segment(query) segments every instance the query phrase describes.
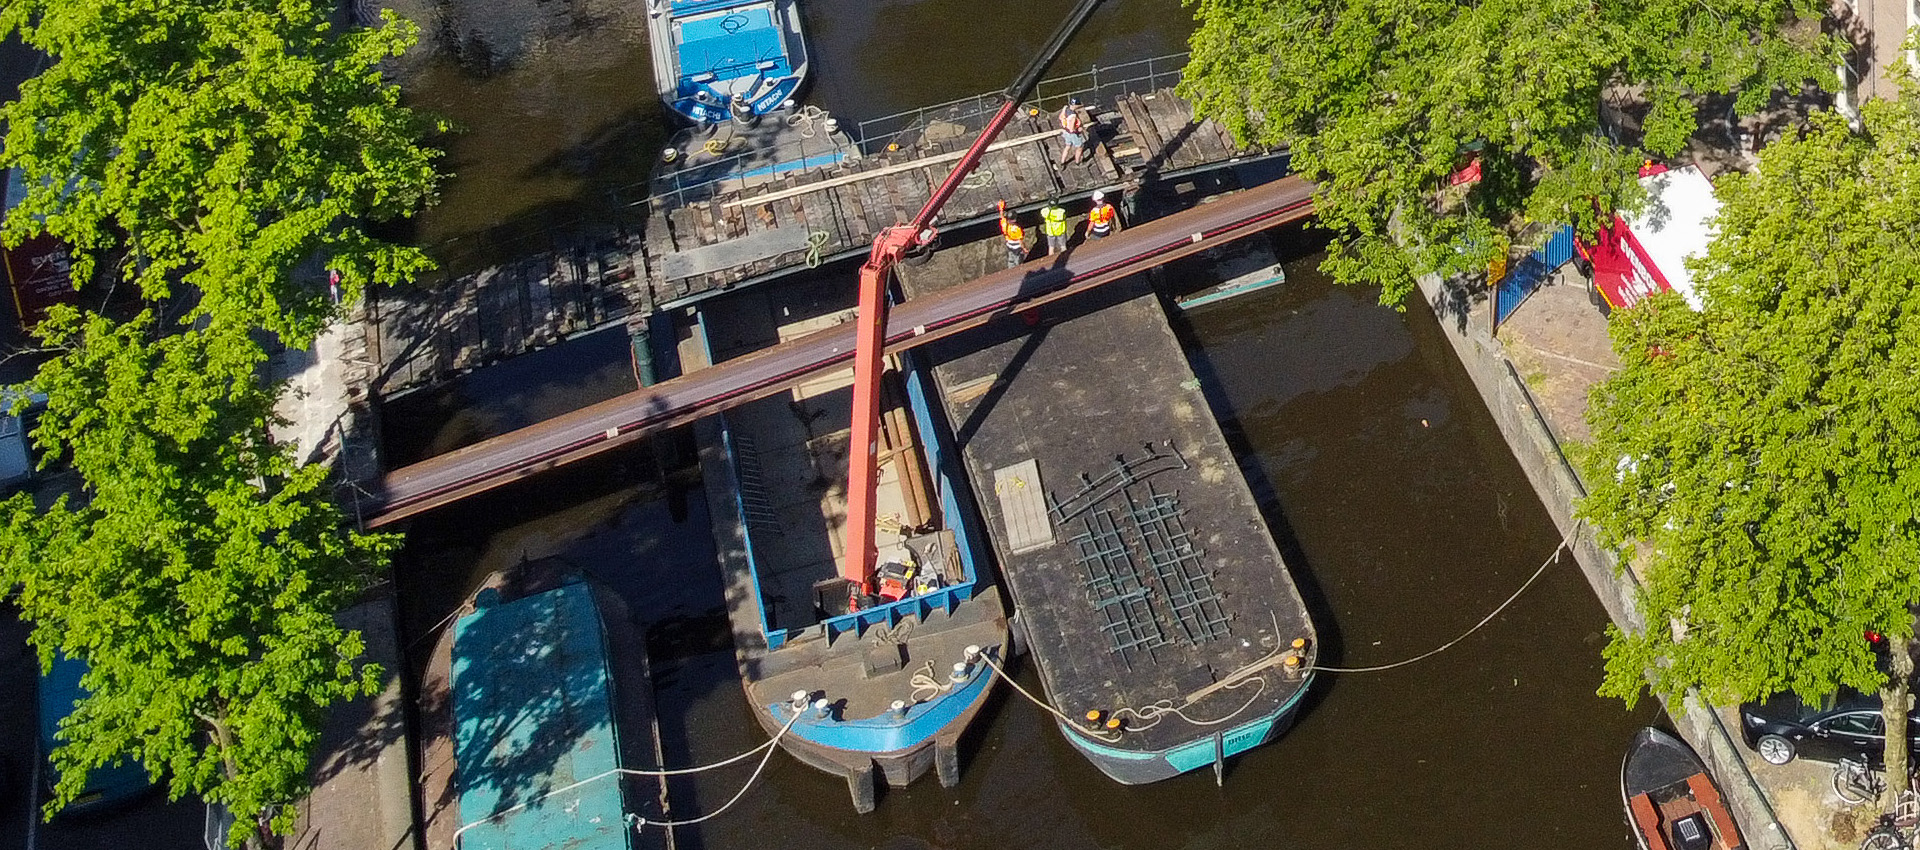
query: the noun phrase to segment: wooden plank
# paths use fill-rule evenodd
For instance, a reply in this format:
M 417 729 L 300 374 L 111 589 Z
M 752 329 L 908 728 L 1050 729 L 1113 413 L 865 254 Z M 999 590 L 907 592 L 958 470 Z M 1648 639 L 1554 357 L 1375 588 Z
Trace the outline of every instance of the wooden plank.
M 1162 138 L 1167 140 L 1170 163 L 1177 168 L 1187 168 L 1195 163 L 1193 148 L 1186 136 L 1180 131 L 1185 122 L 1179 120 L 1169 109 L 1169 100 L 1164 92 L 1155 92 L 1143 101 L 1147 104 L 1147 119 L 1153 123 Z
M 827 190 L 848 217 L 848 233 L 851 241 L 860 242 L 870 242 L 874 235 L 866 209 L 864 190 L 857 184 L 847 184 Z
M 1230 132 L 1219 122 L 1208 118 L 1204 123 L 1219 140 L 1223 149 L 1227 151 L 1230 158 L 1242 155 L 1245 151 L 1234 141 Z
M 891 212 L 880 193 L 880 187 L 872 180 L 864 180 L 849 187 L 858 192 L 869 234 L 876 236 L 892 223 Z
M 1140 108 L 1137 96 L 1129 94 L 1119 99 L 1116 104 L 1117 109 L 1121 112 L 1127 140 L 1138 153 L 1142 168 L 1158 168 L 1161 164 L 1158 158 L 1161 150 L 1161 141 L 1155 138 L 1151 125 L 1140 118 Z
M 667 215 L 674 234 L 671 240 L 673 250 L 687 250 L 699 245 L 697 237 L 697 226 L 693 212 L 684 206 L 671 210 Z
M 1047 147 L 1030 146 L 1018 152 L 1021 164 L 1023 202 L 1031 203 L 1044 200 L 1057 194 L 1059 185 L 1057 176 L 1054 171 L 1056 161 Z
M 900 171 L 956 161 L 965 153 L 963 149 L 923 158 L 890 160 L 884 156 L 864 157 L 862 164 L 877 163 L 874 168 L 863 168 L 859 172 L 821 181 L 818 186 L 837 185 L 842 182 L 851 182 L 883 176 Z M 729 201 L 729 206 L 758 201 L 776 200 L 787 194 L 808 191 L 808 187 L 795 187 L 788 189 L 766 193 L 750 201 Z M 1032 140 L 1030 136 L 1001 140 L 989 146 L 989 150 L 1005 149 Z M 1057 130 L 1051 133 L 1057 136 Z
M 1019 166 L 1016 152 L 1011 150 L 997 152 L 991 155 L 991 168 L 994 174 L 992 184 L 986 189 L 994 194 L 994 201 L 1005 201 L 1011 206 L 1017 206 L 1020 199 L 1014 188 L 1013 177 Z
M 695 226 L 696 240 L 693 247 L 703 247 L 719 241 L 716 237 L 716 225 L 712 210 L 708 204 L 696 204 L 691 207 Z

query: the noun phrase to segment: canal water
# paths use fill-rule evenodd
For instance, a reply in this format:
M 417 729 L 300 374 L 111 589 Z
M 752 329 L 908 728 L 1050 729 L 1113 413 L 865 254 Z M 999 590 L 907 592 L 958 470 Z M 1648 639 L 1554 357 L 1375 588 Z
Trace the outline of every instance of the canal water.
M 377 0 L 380 5 L 421 24 L 423 43 L 395 65 L 410 104 L 450 121 L 454 130 L 436 141 L 449 152 L 442 165 L 456 176 L 444 185 L 437 206 L 415 223 L 413 236 L 452 273 L 465 273 L 538 249 L 557 236 L 640 224 L 645 182 L 671 129 L 656 95 L 646 32 L 646 0 Z M 803 0 L 799 3 L 812 59 L 805 102 L 827 109 L 852 128 L 859 122 L 1003 88 L 1027 63 L 1074 3 L 1070 0 Z M 1108 0 L 1052 66 L 1049 78 L 1180 52 L 1193 25 L 1188 11 L 1172 0 Z M 352 0 L 367 7 L 371 15 L 375 0 Z
M 1569 558 L 1479 632 L 1437 657 L 1386 673 L 1322 675 L 1292 732 L 1232 763 L 1222 789 L 1207 771 L 1147 787 L 1120 787 L 1097 773 L 1034 706 L 1003 695 L 963 749 L 963 785 L 948 791 L 931 782 L 884 795 L 876 813 L 854 816 L 842 783 L 779 754 L 734 809 L 678 835 L 681 848 L 1173 848 L 1630 847 L 1616 786 L 1623 746 L 1654 712 L 1596 698 L 1605 615 Z M 1327 665 L 1362 666 L 1402 660 L 1456 637 L 1517 589 L 1560 541 L 1428 312 L 1418 303 L 1402 314 L 1377 307 L 1374 293 L 1333 287 L 1314 270 L 1321 257 L 1299 232 L 1279 235 L 1288 283 L 1192 313 L 1178 323 L 1295 576 L 1313 607 Z M 651 82 L 641 0 L 383 0 L 423 24 L 427 42 L 399 65 L 412 102 L 453 120 L 442 203 L 415 223 L 414 237 L 457 272 L 537 247 L 554 232 L 635 224 L 637 192 L 667 131 Z M 708 763 L 763 741 L 734 675 L 707 515 L 690 446 L 683 438 L 638 446 L 416 519 L 397 567 L 408 656 L 423 659 L 446 616 L 488 571 L 556 556 L 612 585 L 647 622 L 668 764 Z M 871 118 L 1004 86 L 1071 6 L 1071 0 L 801 0 L 815 61 L 810 100 L 847 119 Z M 386 405 L 390 452 L 396 460 L 425 456 L 632 388 L 625 340 L 618 330 L 530 355 Z M 1110 0 L 1055 66 L 1055 74 L 1177 52 L 1191 28 L 1188 9 L 1165 0 Z M 674 817 L 695 817 L 723 806 L 747 779 L 751 763 L 675 785 Z
M 1126 787 L 1109 782 L 1067 744 L 1039 708 L 1013 697 L 1001 698 L 965 749 L 963 785 L 950 791 L 928 783 L 884 795 L 878 812 L 856 817 L 841 782 L 780 755 L 737 806 L 712 822 L 681 831 L 682 847 L 890 848 L 1449 847 L 1551 845 L 1572 848 L 1630 848 L 1616 784 L 1623 747 L 1653 713 L 1596 697 L 1605 616 L 1569 555 L 1484 629 L 1435 658 L 1383 673 L 1322 675 L 1291 733 L 1233 762 L 1221 789 L 1206 770 L 1152 786 Z M 1288 283 L 1190 313 L 1181 326 L 1291 568 L 1313 606 L 1327 665 L 1366 666 L 1408 658 L 1454 638 L 1500 604 L 1555 551 L 1559 538 L 1448 347 L 1433 316 L 1417 303 L 1401 314 L 1377 306 L 1374 293 L 1334 287 L 1315 270 L 1321 256 L 1307 246 L 1287 264 Z M 529 558 L 558 555 L 616 587 L 647 618 L 668 763 L 678 766 L 715 760 L 761 741 L 735 678 L 702 496 L 685 445 L 670 443 L 560 473 L 558 477 L 476 500 L 417 522 L 400 572 L 409 634 L 423 634 L 486 572 Z M 747 780 L 750 764 L 675 787 L 676 818 L 713 811 Z M 1304 240 L 1291 231 L 1280 236 L 1282 252 Z

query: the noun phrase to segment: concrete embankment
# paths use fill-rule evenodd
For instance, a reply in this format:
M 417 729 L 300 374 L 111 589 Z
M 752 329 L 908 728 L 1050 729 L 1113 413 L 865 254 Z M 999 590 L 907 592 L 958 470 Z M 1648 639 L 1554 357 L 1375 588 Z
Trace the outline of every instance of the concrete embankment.
M 1645 622 L 1635 603 L 1636 578 L 1622 567 L 1614 553 L 1595 544 L 1593 530 L 1574 516 L 1574 503 L 1586 493 L 1540 403 L 1503 345 L 1489 330 L 1483 292 L 1429 278 L 1420 280 L 1420 291 L 1438 319 L 1442 331 L 1497 423 L 1502 434 L 1613 622 L 1624 629 L 1643 629 Z M 1695 694 L 1688 695 L 1682 711 L 1670 712 L 1677 728 L 1702 757 L 1718 779 L 1752 848 L 1811 849 L 1826 843 L 1824 835 L 1807 833 L 1820 825 L 1784 824 L 1776 809 L 1774 783 L 1757 778 L 1726 714 L 1705 706 Z M 1531 303 L 1521 309 L 1591 310 L 1581 297 L 1569 308 L 1564 298 Z M 1604 344 L 1604 322 L 1599 324 L 1600 342 Z

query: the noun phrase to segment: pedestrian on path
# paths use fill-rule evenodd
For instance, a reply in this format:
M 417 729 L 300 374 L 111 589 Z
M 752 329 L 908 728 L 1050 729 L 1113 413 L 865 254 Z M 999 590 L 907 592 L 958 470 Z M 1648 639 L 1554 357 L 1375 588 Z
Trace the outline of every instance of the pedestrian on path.
M 1092 205 L 1088 214 L 1088 226 L 1087 235 L 1089 239 L 1099 239 L 1104 238 L 1118 231 L 1120 227 L 1117 211 L 1112 204 L 1108 202 L 1103 191 L 1097 190 L 1091 195 Z
M 1085 156 L 1086 136 L 1086 129 L 1080 114 L 1080 104 L 1077 98 L 1071 98 L 1058 114 L 1063 144 L 1062 156 L 1059 164 L 1063 166 L 1080 163 Z
M 1007 268 L 1013 268 L 1024 262 L 1026 249 L 1023 230 L 1014 218 L 1008 214 L 1005 203 L 1001 200 L 998 204 L 1000 226 L 1006 250 Z
M 1066 218 L 1066 211 L 1058 204 L 1057 200 L 1050 200 L 1048 205 L 1041 210 L 1043 235 L 1047 238 L 1049 256 L 1066 250 L 1069 227 Z

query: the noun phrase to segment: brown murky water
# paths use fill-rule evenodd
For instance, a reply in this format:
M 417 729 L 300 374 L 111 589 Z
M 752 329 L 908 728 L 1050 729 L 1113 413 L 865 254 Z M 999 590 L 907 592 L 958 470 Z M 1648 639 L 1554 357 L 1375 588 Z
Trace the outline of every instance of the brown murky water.
M 682 848 L 1331 848 L 1630 847 L 1616 788 L 1619 759 L 1633 729 L 1653 717 L 1595 697 L 1604 614 L 1571 561 L 1556 567 L 1504 614 L 1445 655 L 1388 673 L 1323 676 L 1291 733 L 1233 763 L 1223 789 L 1205 772 L 1142 788 L 1113 785 L 1077 754 L 1033 705 L 1002 698 L 966 747 L 962 787 L 945 791 L 932 782 L 884 796 L 875 814 L 853 816 L 840 782 L 780 756 L 734 810 L 678 836 Z M 1315 273 L 1313 247 L 1291 232 L 1290 283 L 1189 315 L 1180 323 L 1289 562 L 1313 606 L 1330 665 L 1364 665 L 1406 658 L 1454 637 L 1507 597 L 1553 550 L 1558 538 L 1428 313 L 1417 305 L 1403 315 L 1375 307 L 1373 293 L 1335 289 Z M 434 40 L 408 68 L 413 101 L 454 118 L 465 131 L 448 141 L 454 178 L 417 233 L 455 267 L 536 242 L 552 229 L 619 224 L 664 132 L 635 8 L 587 0 L 435 0 L 427 28 Z M 487 571 L 554 554 L 614 585 L 649 622 L 667 761 L 678 766 L 727 756 L 761 741 L 735 679 L 704 505 L 688 445 L 673 441 L 634 449 L 417 520 L 399 570 L 407 638 L 421 654 L 433 627 Z M 802 0 L 815 59 L 811 101 L 848 118 L 867 118 L 1001 87 L 1071 5 L 1067 0 Z M 632 387 L 620 335 L 558 347 L 388 405 L 395 456 L 424 454 Z M 1176 3 L 1111 0 L 1055 68 L 1056 73 L 1179 51 L 1192 24 Z M 674 788 L 675 816 L 694 816 L 723 804 L 746 779 L 750 764 Z
M 1596 697 L 1603 612 L 1570 559 L 1555 567 L 1500 617 L 1447 653 L 1394 672 L 1322 676 L 1293 731 L 1233 763 L 1223 789 L 1205 771 L 1147 787 L 1115 786 L 1072 750 L 1036 707 L 1003 698 L 967 750 L 963 786 L 949 791 L 930 783 L 885 796 L 877 813 L 853 816 L 841 783 L 781 756 L 736 809 L 679 837 L 690 847 L 1106 847 L 1496 847 L 1543 843 L 1572 848 L 1629 848 L 1620 812 L 1616 773 L 1625 742 L 1652 714 Z M 1370 293 L 1334 288 L 1315 273 L 1316 254 L 1289 263 L 1289 283 L 1196 312 L 1182 322 L 1284 551 L 1313 606 L 1330 665 L 1359 666 L 1404 659 L 1453 638 L 1513 593 L 1553 550 L 1558 538 L 1426 311 L 1384 311 Z M 423 629 L 443 615 L 478 575 L 527 557 L 559 554 L 620 589 L 654 625 L 650 633 L 669 763 L 688 764 L 730 755 L 759 741 L 733 673 L 702 502 L 682 446 L 667 446 L 658 461 L 644 450 L 472 502 L 416 524 L 402 578 L 410 629 Z M 744 767 L 677 788 L 676 816 L 708 811 L 733 795 L 748 771 Z

